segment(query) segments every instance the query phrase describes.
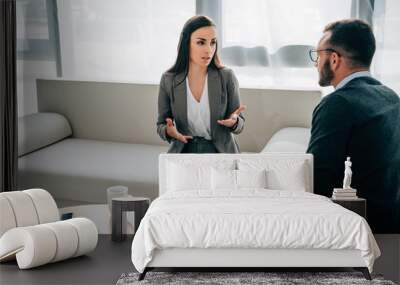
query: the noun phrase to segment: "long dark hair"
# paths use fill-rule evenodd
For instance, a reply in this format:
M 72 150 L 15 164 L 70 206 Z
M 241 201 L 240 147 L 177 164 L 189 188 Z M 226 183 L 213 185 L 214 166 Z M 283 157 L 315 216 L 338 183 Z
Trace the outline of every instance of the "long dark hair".
M 185 24 L 180 35 L 178 46 L 178 52 L 176 60 L 174 64 L 168 71 L 176 75 L 183 72 L 185 74 L 184 78 L 186 78 L 188 73 L 190 56 L 190 41 L 192 33 L 198 29 L 204 27 L 217 27 L 214 23 L 209 17 L 202 15 L 197 15 L 190 18 Z M 216 42 L 216 49 L 208 68 L 218 69 L 222 68 L 219 57 L 217 53 L 218 46 Z

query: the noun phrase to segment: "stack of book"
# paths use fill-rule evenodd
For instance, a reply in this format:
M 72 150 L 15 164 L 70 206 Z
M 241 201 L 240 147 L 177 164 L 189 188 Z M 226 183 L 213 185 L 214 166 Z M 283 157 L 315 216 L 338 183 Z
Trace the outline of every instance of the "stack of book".
M 348 200 L 357 199 L 357 193 L 356 189 L 350 189 L 334 188 L 333 195 L 332 193 L 332 198 L 338 200 Z

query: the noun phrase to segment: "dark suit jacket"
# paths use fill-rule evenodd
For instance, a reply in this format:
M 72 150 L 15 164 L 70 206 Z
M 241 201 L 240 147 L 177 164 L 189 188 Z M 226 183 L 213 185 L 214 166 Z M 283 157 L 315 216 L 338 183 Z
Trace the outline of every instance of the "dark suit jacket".
M 232 129 L 218 124 L 217 120 L 222 119 L 226 119 L 240 106 L 239 87 L 238 82 L 231 69 L 225 68 L 217 70 L 210 68 L 208 70 L 208 91 L 211 121 L 210 124 L 212 140 L 217 150 L 222 153 L 239 153 L 239 148 L 235 139 L 232 133 L 238 134 L 244 129 L 244 119 L 241 114 L 238 118 L 238 124 Z M 172 143 L 168 153 L 180 153 L 186 144 L 174 139 L 170 140 L 166 135 L 166 118 L 174 119 L 177 130 L 184 135 L 192 135 L 188 130 L 186 85 L 183 73 L 177 75 L 167 72 L 162 75 L 159 89 L 158 104 L 157 132 L 162 139 Z
M 342 88 L 323 98 L 313 112 L 311 137 L 307 152 L 314 154 L 314 193 L 331 197 L 334 186 L 341 189 L 344 175 L 344 162 L 347 156 L 351 157 L 353 174 L 351 187 L 357 189 L 359 196 L 367 199 L 367 219 L 373 231 L 377 233 L 400 233 L 400 102 L 399 97 L 395 92 L 371 77 L 360 77 L 352 80 Z

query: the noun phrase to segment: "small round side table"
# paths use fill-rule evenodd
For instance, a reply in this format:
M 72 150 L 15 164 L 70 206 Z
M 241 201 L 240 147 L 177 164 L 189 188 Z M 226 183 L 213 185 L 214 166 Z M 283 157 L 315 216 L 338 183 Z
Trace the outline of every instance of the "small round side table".
M 140 222 L 144 216 L 150 204 L 150 199 L 143 197 L 134 197 L 130 195 L 125 196 L 113 198 L 112 201 L 112 241 L 122 241 L 126 239 L 126 235 L 122 231 L 123 227 L 126 227 L 126 223 L 124 226 L 122 223 L 122 213 L 129 211 L 134 211 L 135 215 L 135 234 L 139 226 Z

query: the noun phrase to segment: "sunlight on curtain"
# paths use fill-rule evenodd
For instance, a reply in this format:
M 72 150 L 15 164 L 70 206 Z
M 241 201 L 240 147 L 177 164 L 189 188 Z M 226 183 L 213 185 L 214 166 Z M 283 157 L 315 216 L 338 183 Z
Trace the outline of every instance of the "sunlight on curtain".
M 195 1 L 181 0 L 148 0 L 144 1 L 122 0 L 58 0 L 59 25 L 63 73 L 63 77 L 70 78 L 97 80 L 158 83 L 163 71 L 172 65 L 176 57 L 176 51 L 180 32 L 186 20 L 195 14 Z
M 400 26 L 400 1 L 396 0 L 388 0 L 375 1 L 374 18 L 374 32 L 377 42 L 377 49 L 373 63 L 373 67 L 372 71 L 375 77 L 383 83 L 394 90 L 400 95 L 400 34 L 399 30 Z
M 223 32 L 222 47 L 222 54 L 225 48 L 229 54 L 234 46 L 237 49 L 242 48 L 242 52 L 235 58 L 231 56 L 225 56 L 225 63 L 235 70 L 242 86 L 261 87 L 277 87 L 306 88 L 313 87 L 318 88 L 317 72 L 308 58 L 308 51 L 310 47 L 315 46 L 322 35 L 322 31 L 325 25 L 333 21 L 350 17 L 351 11 L 351 0 L 337 0 L 334 5 L 327 5 L 327 1 L 313 0 L 300 0 L 296 1 L 290 0 L 223 0 L 222 5 Z M 262 47 L 268 58 L 263 64 L 245 64 L 252 47 Z M 237 59 L 241 57 L 246 57 L 238 64 Z

